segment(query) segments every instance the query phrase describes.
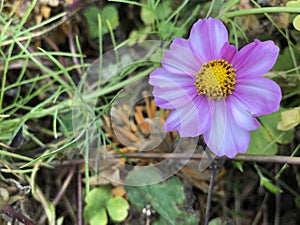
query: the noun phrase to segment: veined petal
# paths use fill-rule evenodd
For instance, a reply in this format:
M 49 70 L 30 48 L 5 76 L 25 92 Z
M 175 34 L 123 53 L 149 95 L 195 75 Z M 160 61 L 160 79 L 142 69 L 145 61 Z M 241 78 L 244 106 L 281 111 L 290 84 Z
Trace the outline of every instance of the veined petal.
M 231 45 L 227 42 L 223 45 L 223 46 L 221 50 L 220 57 L 220 59 L 224 59 L 225 60 L 231 64 L 233 64 L 237 56 L 238 51 L 236 47 L 237 46 Z
M 170 50 L 165 52 L 164 59 L 163 57 L 162 63 L 163 67 L 167 70 L 172 73 L 181 74 L 189 74 L 190 76 L 194 76 L 199 70 L 201 68 L 202 62 L 192 50 L 190 47 L 189 41 L 186 40 L 182 38 L 175 38 L 170 47 Z
M 203 133 L 209 128 L 211 121 L 211 110 L 207 101 L 206 97 L 202 96 L 197 96 L 193 101 L 187 102 L 183 107 L 174 109 L 170 114 L 165 124 L 165 131 L 171 131 L 178 130 L 180 137 L 194 137 L 198 136 Z
M 216 101 L 214 105 L 214 109 L 212 117 L 212 123 L 210 128 L 204 134 L 204 138 L 207 145 L 210 149 L 212 151 L 218 156 L 226 156 L 232 159 L 238 153 L 245 153 L 249 145 L 250 137 L 249 131 L 245 130 L 238 126 L 234 119 L 227 108 L 225 101 Z
M 247 106 L 245 105 L 240 101 L 233 95 L 229 95 L 226 100 L 227 105 L 234 120 L 238 126 L 245 130 L 249 130 L 248 131 L 252 130 L 256 130 L 259 126 L 260 125 L 256 118 L 252 115 L 251 114 L 247 108 Z
M 280 103 L 282 96 L 280 88 L 275 82 L 269 79 L 265 78 L 258 78 L 256 79 L 237 79 L 237 82 L 235 86 L 235 90 L 233 91 L 233 95 L 246 106 L 250 113 L 254 116 L 259 116 L 264 114 L 268 114 L 276 111 L 279 109 Z
M 256 40 L 249 44 L 244 47 L 238 52 L 236 60 L 234 64 L 234 68 L 236 68 L 236 72 L 238 77 L 246 77 L 250 79 L 260 77 L 271 69 L 274 65 L 277 59 L 279 52 L 279 48 L 275 45 L 273 41 L 267 41 L 263 42 Z
M 153 95 L 155 98 L 155 103 L 160 107 L 168 109 L 173 109 L 178 107 L 182 107 L 184 105 L 188 102 L 193 100 L 196 95 L 197 97 L 197 92 L 196 88 L 194 84 L 194 79 L 187 75 L 173 74 L 167 71 L 163 68 L 159 68 L 154 70 L 150 75 L 149 83 L 154 86 L 153 91 Z
M 228 33 L 226 28 L 221 21 L 213 18 L 207 18 L 209 19 L 198 20 L 193 26 L 191 30 L 190 37 L 189 37 L 193 51 L 195 51 L 203 62 L 207 62 L 216 59 L 220 59 L 220 53 L 223 46 L 228 40 Z

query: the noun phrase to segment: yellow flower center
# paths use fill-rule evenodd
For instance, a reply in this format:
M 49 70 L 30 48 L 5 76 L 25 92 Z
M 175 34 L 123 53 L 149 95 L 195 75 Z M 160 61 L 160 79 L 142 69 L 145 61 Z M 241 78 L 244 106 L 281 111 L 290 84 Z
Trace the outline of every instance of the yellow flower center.
M 223 60 L 214 60 L 204 63 L 201 68 L 196 75 L 196 82 L 194 83 L 197 89 L 198 95 L 202 94 L 206 95 L 208 99 L 213 100 L 211 99 L 218 100 L 222 100 L 226 99 L 227 95 L 232 93 L 236 81 L 235 76 L 236 78 L 235 69 L 227 61 Z

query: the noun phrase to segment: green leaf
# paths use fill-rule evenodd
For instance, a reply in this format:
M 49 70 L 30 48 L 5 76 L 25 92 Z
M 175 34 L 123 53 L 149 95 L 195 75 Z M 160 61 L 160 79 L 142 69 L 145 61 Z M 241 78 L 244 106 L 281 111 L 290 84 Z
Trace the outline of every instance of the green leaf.
M 277 153 L 277 149 L 278 147 L 277 143 L 282 144 L 287 144 L 292 140 L 293 136 L 293 132 L 289 131 L 280 131 L 277 129 L 277 125 L 281 118 L 281 113 L 282 109 L 272 114 L 266 115 L 259 117 L 259 122 L 260 120 L 261 125 L 258 129 L 252 132 L 251 133 L 250 143 L 246 154 L 256 154 L 273 155 Z
M 296 207 L 300 209 L 300 196 L 296 196 L 298 197 L 295 197 L 294 201 L 296 206 Z
M 116 7 L 112 5 L 107 5 L 103 8 L 102 12 L 101 17 L 102 15 L 103 30 L 103 34 L 108 33 L 109 31 L 107 23 L 109 23 L 111 27 L 113 30 L 116 29 L 119 24 L 119 16 L 118 11 Z
M 222 218 L 218 217 L 216 218 L 215 218 L 209 221 L 209 225 L 224 225 L 229 224 Z
M 150 7 L 142 7 L 141 12 L 141 18 L 144 24 L 146 25 L 153 24 L 155 20 L 155 15 L 153 11 Z
M 108 222 L 107 214 L 105 209 L 100 209 L 96 214 L 95 213 L 91 219 L 90 217 L 89 223 L 92 225 L 106 225 Z
M 89 34 L 88 32 L 89 37 L 93 39 L 98 37 L 98 16 L 101 12 L 101 11 L 98 7 L 94 6 L 90 6 L 85 10 L 83 14 L 85 17 L 87 22 L 88 30 Z
M 286 3 L 286 7 L 296 7 L 294 8 L 300 7 L 300 1 L 299 0 L 297 1 L 289 1 Z
M 106 209 L 106 205 L 108 201 L 108 200 L 112 198 L 111 189 L 109 186 L 102 186 L 104 187 L 96 188 L 92 189 L 91 191 L 87 193 L 85 200 L 87 204 L 84 209 L 84 218 L 88 221 L 89 221 L 91 225 L 97 224 L 100 225 L 104 224 L 103 225 L 107 224 L 108 219 L 107 218 Z
M 166 19 L 172 12 L 172 10 L 170 6 L 170 2 L 168 1 L 162 1 L 154 10 L 151 5 L 149 6 L 142 7 L 141 12 L 141 18 L 145 25 L 153 24 L 155 21 L 157 19 L 162 21 Z
M 64 217 L 61 217 L 56 220 L 56 225 L 63 225 L 64 219 Z
M 293 60 L 291 54 L 290 50 L 287 46 L 280 55 L 279 53 L 279 55 L 278 58 L 273 68 L 272 67 L 272 71 L 283 71 L 288 70 L 294 68 Z M 298 50 L 296 49 L 292 49 L 293 53 L 295 56 L 297 61 L 300 60 L 300 55 Z
M 185 198 L 184 194 L 183 187 L 180 182 L 176 177 L 171 178 L 171 179 L 158 183 L 152 185 L 136 186 L 125 186 L 129 200 L 140 210 L 147 204 L 152 205 L 155 210 L 160 214 L 164 223 L 157 223 L 160 224 L 171 224 L 188 225 L 192 225 L 197 224 L 198 218 L 195 213 L 192 209 L 185 210 L 184 200 Z M 160 173 L 158 169 L 153 167 L 146 168 L 132 171 L 127 177 L 126 182 L 131 184 L 135 182 L 140 183 L 148 177 L 161 177 Z
M 51 224 L 55 224 L 55 220 L 56 214 L 55 207 L 52 202 L 48 201 L 47 202 L 47 207 L 45 208 L 45 212 L 48 219 L 48 223 Z
M 281 112 L 281 121 L 279 121 L 278 125 L 278 129 L 283 131 L 287 131 L 292 129 L 298 125 L 300 124 L 300 107 L 297 107 L 284 111 Z
M 250 133 L 250 143 L 248 148 L 246 154 L 256 154 L 271 155 L 275 155 L 277 152 L 277 146 L 276 142 L 274 142 L 273 138 L 269 135 L 267 130 L 261 125 L 258 129 Z
M 270 180 L 263 176 L 260 176 L 260 181 L 261 185 L 263 185 L 266 189 L 275 194 L 281 193 L 282 191 L 282 190 L 273 184 L 272 184 Z
M 235 167 L 241 172 L 245 171 L 243 169 L 243 162 L 235 161 L 232 162 Z
M 170 5 L 170 1 L 164 1 L 160 3 L 157 7 L 155 11 L 158 19 L 161 20 L 165 20 L 172 12 L 171 6 Z
M 119 222 L 123 221 L 127 216 L 128 214 L 129 205 L 127 201 L 123 198 L 118 196 L 117 197 L 111 198 L 107 203 L 107 210 L 112 220 Z
M 107 201 L 111 198 L 112 198 L 111 188 L 108 186 L 103 186 L 101 187 L 92 189 L 91 191 L 87 193 L 85 200 L 88 205 L 93 205 L 101 207 L 105 207 Z
M 63 133 L 66 136 L 70 135 L 71 132 L 74 132 L 72 113 L 73 112 L 68 112 L 68 113 L 60 115 L 59 119 L 58 117 L 59 125 L 59 131 Z
M 109 31 L 108 23 L 109 23 L 113 30 L 118 26 L 119 22 L 119 16 L 118 11 L 115 6 L 111 5 L 107 5 L 101 10 L 95 6 L 91 6 L 86 9 L 83 14 L 86 19 L 88 27 L 89 32 L 88 34 L 91 39 L 97 38 L 98 36 L 98 15 L 101 15 L 102 25 L 102 34 L 107 34 Z
M 293 26 L 294 26 L 296 30 L 300 31 L 300 15 L 298 15 L 294 18 L 293 22 Z
M 13 137 L 17 132 L 20 126 L 21 122 L 21 118 L 13 118 L 15 119 L 0 120 L 0 134 L 1 132 L 0 138 L 0 142 L 3 142 L 7 144 L 11 144 L 9 143 L 8 143 Z

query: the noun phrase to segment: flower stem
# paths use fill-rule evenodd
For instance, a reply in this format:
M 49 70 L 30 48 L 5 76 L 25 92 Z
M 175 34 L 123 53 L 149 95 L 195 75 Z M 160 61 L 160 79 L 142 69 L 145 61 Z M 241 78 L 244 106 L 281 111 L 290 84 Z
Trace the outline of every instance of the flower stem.
M 205 221 L 205 225 L 208 225 L 209 223 L 209 217 L 211 205 L 211 201 L 213 189 L 214 182 L 217 170 L 216 167 L 215 167 L 213 162 L 212 161 L 210 166 L 211 174 L 210 179 L 208 192 L 206 204 Z
M 211 172 L 209 186 L 207 197 L 206 206 L 205 219 L 205 223 L 203 224 L 207 225 L 209 224 L 210 212 L 212 197 L 214 183 L 216 175 L 219 170 L 224 163 L 225 162 L 225 158 L 221 158 L 217 159 L 216 165 L 214 162 L 211 156 L 209 151 L 206 151 L 206 153 L 211 162 L 210 164 L 210 168 Z
M 260 8 L 254 8 L 242 10 L 239 10 L 225 13 L 223 16 L 229 18 L 239 16 L 241 16 L 253 14 L 274 13 L 300 13 L 300 8 L 296 7 L 264 7 Z

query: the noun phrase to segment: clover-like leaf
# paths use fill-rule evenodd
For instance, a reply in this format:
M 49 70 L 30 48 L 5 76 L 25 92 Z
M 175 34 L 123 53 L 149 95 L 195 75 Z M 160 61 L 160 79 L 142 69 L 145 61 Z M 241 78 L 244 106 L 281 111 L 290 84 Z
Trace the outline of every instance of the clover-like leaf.
M 101 210 L 97 210 L 97 213 L 94 213 L 92 217 L 88 220 L 90 225 L 106 225 L 108 222 L 107 214 L 105 209 L 99 209 Z
M 108 201 L 108 200 L 112 198 L 111 189 L 109 186 L 102 186 L 104 187 L 96 188 L 92 189 L 89 193 L 87 193 L 85 200 L 87 204 L 84 209 L 84 218 L 92 225 L 106 225 L 108 221 L 106 210 L 106 205 Z
M 111 219 L 117 222 L 121 222 L 122 221 L 126 218 L 128 214 L 129 204 L 125 199 L 119 196 L 112 198 L 107 202 L 107 210 L 109 215 Z
M 111 5 L 108 5 L 103 8 L 102 12 L 101 16 L 102 14 L 103 32 L 104 34 L 109 32 L 108 24 L 107 24 L 108 22 L 112 29 L 112 30 L 116 29 L 119 23 L 119 16 L 118 11 L 115 6 Z
M 296 30 L 300 31 L 300 15 L 297 15 L 293 20 L 293 26 L 294 26 Z
M 300 7 L 300 1 L 298 0 L 296 1 L 289 1 L 286 3 L 286 7 Z
M 88 27 L 88 34 L 91 39 L 99 37 L 98 36 L 98 16 L 101 15 L 102 25 L 102 34 L 105 34 L 109 32 L 109 25 L 113 31 L 118 25 L 119 23 L 119 15 L 117 10 L 115 6 L 111 5 L 106 5 L 102 10 L 95 6 L 91 6 L 87 8 L 84 12 L 84 16 L 86 19 Z

